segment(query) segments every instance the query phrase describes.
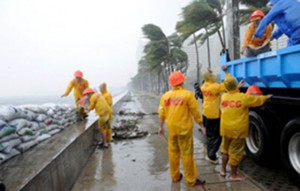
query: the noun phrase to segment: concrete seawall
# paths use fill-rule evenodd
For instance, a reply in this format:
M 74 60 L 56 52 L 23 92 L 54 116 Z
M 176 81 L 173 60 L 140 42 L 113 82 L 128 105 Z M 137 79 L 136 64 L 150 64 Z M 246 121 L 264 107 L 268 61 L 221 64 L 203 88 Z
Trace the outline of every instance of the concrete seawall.
M 63 131 L 28 151 L 0 165 L 0 179 L 5 184 L 7 191 L 14 191 L 18 190 L 31 191 L 63 191 L 70 190 L 80 174 L 88 159 L 95 149 L 95 138 L 98 133 L 97 120 L 97 116 L 91 111 L 87 121 L 77 123 L 67 128 Z M 114 103 L 120 100 L 127 92 L 114 97 Z

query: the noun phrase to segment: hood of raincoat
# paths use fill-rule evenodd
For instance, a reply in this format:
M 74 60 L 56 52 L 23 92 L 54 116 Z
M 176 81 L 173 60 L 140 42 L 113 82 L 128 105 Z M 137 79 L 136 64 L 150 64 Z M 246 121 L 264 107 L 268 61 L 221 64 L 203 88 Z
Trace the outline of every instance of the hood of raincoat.
M 100 89 L 101 93 L 106 93 L 107 91 L 107 86 L 105 82 L 104 82 L 100 85 Z

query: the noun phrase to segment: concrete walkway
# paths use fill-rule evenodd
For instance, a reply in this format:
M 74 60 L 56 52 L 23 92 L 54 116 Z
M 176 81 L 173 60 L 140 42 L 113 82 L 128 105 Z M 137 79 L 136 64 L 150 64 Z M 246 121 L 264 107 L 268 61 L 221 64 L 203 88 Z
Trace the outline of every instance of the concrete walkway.
M 207 183 L 204 187 L 186 187 L 184 179 L 179 183 L 172 183 L 169 172 L 169 167 L 167 149 L 167 142 L 166 138 L 161 136 L 156 133 L 159 125 L 158 117 L 156 114 L 158 105 L 159 97 L 147 95 L 130 95 L 127 99 L 119 101 L 114 107 L 117 120 L 118 116 L 117 114 L 120 109 L 128 111 L 132 113 L 139 112 L 144 112 L 146 115 L 138 122 L 141 127 L 149 132 L 148 136 L 143 138 L 113 142 L 110 148 L 103 150 L 97 149 L 92 155 L 77 182 L 73 187 L 73 191 L 156 191 L 164 191 L 169 190 L 173 191 L 190 190 L 233 191 L 255 191 L 266 190 L 259 184 L 254 181 L 249 177 L 244 181 L 233 182 L 226 178 L 219 176 L 220 165 L 214 165 L 208 162 L 204 159 L 205 155 L 204 139 L 195 132 L 194 138 L 194 152 L 197 165 L 199 178 L 206 179 Z

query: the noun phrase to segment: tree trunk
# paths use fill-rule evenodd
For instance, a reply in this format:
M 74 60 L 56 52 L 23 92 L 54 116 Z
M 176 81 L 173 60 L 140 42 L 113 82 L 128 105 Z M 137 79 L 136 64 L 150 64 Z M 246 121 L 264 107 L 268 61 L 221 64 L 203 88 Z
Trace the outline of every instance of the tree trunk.
M 223 17 L 222 19 L 222 30 L 224 45 L 224 49 L 228 48 L 226 46 L 226 39 L 225 32 L 225 28 L 223 20 Z
M 166 37 L 167 49 L 167 62 L 170 67 L 169 69 L 171 70 L 169 70 L 171 74 L 172 71 L 174 71 L 173 62 L 172 64 L 171 58 L 171 54 L 169 41 Z
M 239 0 L 227 0 L 227 19 L 228 33 L 227 37 L 228 41 L 228 48 L 230 56 L 230 58 L 236 59 L 240 58 L 240 40 L 239 21 Z
M 162 76 L 165 86 L 163 89 L 163 92 L 165 92 L 169 90 L 168 76 L 170 75 L 167 74 L 167 70 L 163 70 L 162 73 L 163 75 Z
M 209 36 L 207 39 L 207 47 L 208 61 L 208 68 L 211 69 L 211 62 L 210 49 L 210 45 Z M 206 33 L 208 33 L 207 29 L 206 28 Z
M 199 57 L 199 53 L 196 40 L 195 34 L 193 34 L 195 48 L 196 54 L 196 60 L 197 66 L 196 64 L 197 74 L 197 82 L 200 82 L 200 64 Z
M 226 49 L 224 48 L 226 47 L 221 35 L 220 31 L 217 31 L 218 36 L 222 46 L 222 49 Z

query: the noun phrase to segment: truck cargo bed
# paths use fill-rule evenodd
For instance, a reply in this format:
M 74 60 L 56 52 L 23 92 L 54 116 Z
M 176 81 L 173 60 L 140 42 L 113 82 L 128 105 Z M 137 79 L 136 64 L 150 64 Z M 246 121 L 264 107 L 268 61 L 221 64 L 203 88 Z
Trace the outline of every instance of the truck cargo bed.
M 300 45 L 297 45 L 261 54 L 256 57 L 246 58 L 226 62 L 227 58 L 225 54 L 220 57 L 221 65 L 228 65 L 228 70 L 230 74 L 236 77 L 238 81 L 243 79 L 247 82 L 245 85 L 246 87 L 250 85 L 254 84 L 262 88 L 300 88 Z M 221 80 L 224 80 L 224 73 L 221 73 Z

